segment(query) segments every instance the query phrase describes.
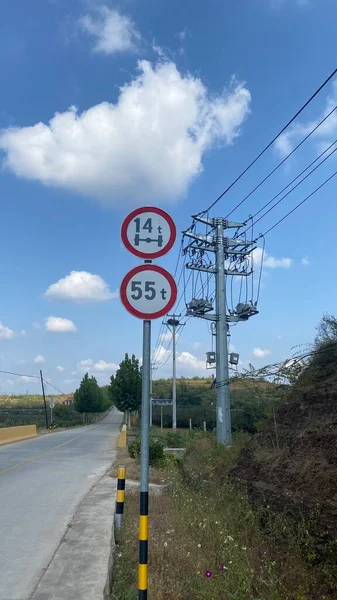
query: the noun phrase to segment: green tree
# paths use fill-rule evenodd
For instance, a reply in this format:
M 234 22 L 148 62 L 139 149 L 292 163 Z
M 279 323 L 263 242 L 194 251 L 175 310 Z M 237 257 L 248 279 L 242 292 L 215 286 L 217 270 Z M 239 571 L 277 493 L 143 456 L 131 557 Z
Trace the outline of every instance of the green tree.
M 126 353 L 125 358 L 120 364 L 115 376 L 111 377 L 110 391 L 111 399 L 117 409 L 124 412 L 126 411 L 133 412 L 139 410 L 141 405 L 141 391 L 142 385 L 141 370 L 138 361 L 134 355 L 130 358 Z
M 102 396 L 102 410 L 105 411 L 107 410 L 113 405 L 111 396 L 110 391 L 110 385 L 100 386 L 100 388 Z
M 103 407 L 103 402 L 102 393 L 100 388 L 95 377 L 89 377 L 88 373 L 86 373 L 82 380 L 79 388 L 75 392 L 74 397 L 75 403 L 75 408 L 78 412 L 85 413 L 93 413 L 100 412 L 105 409 Z

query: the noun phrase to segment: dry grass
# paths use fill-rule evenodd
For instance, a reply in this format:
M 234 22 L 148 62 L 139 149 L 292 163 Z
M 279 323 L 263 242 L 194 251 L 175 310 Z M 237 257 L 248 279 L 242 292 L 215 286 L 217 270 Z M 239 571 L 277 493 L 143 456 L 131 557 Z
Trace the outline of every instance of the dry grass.
M 43 407 L 43 395 L 28 395 L 0 395 L 0 407 L 17 408 L 36 408 Z M 52 393 L 46 395 L 48 399 L 50 395 L 53 396 L 56 404 L 61 404 L 65 401 L 73 398 L 73 394 L 65 395 L 55 395 Z
M 257 516 L 248 503 L 246 497 L 236 491 L 228 479 L 227 474 L 240 444 L 232 450 L 217 447 L 210 436 L 200 434 L 199 439 L 193 442 L 187 453 L 185 462 L 178 468 L 171 459 L 166 468 L 166 476 L 173 484 L 159 496 L 150 496 L 149 575 L 149 600 L 328 600 L 333 596 L 324 596 L 323 589 L 315 589 L 315 573 L 313 567 L 305 564 L 298 550 L 297 541 L 288 533 L 285 522 L 279 524 L 279 539 L 261 530 Z M 137 597 L 138 521 L 138 493 L 128 493 L 126 498 L 125 523 L 116 555 L 114 570 L 113 600 L 132 600 Z

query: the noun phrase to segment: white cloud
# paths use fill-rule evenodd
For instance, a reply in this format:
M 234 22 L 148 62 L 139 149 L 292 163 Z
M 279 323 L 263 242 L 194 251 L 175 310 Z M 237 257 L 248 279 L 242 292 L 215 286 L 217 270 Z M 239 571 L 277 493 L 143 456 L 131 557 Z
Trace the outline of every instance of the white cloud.
M 34 359 L 34 363 L 38 364 L 46 362 L 45 361 L 45 360 L 43 356 L 41 355 L 37 355 Z
M 272 256 L 266 255 L 265 257 L 264 266 L 267 268 L 290 268 L 292 264 L 292 259 L 290 258 L 286 258 L 276 259 L 276 258 Z
M 122 200 L 136 204 L 158 200 L 175 201 L 186 193 L 189 185 L 202 170 L 204 154 L 215 145 L 228 146 L 240 135 L 243 122 L 250 112 L 251 95 L 246 86 L 233 78 L 228 86 L 221 95 L 211 95 L 200 79 L 189 74 L 181 74 L 174 63 L 161 59 L 155 65 L 145 60 L 138 62 L 138 74 L 132 81 L 122 87 L 116 104 L 102 102 L 79 114 L 74 106 L 67 111 L 56 114 L 47 125 L 41 122 L 29 127 L 4 129 L 0 135 L 0 148 L 5 151 L 4 166 L 20 177 L 39 181 L 45 185 L 59 187 L 93 197 L 108 205 L 120 206 Z
M 121 52 L 129 52 L 135 50 L 141 37 L 132 20 L 115 9 L 110 9 L 106 6 L 102 5 L 97 7 L 94 14 L 89 14 L 82 17 L 79 21 L 79 25 L 83 32 L 84 32 L 94 39 L 94 44 L 93 48 L 94 52 L 109 55 Z
M 27 335 L 26 329 L 25 331 L 24 329 L 20 331 L 19 335 L 22 337 L 26 337 Z
M 47 331 L 52 332 L 64 333 L 65 332 L 76 332 L 76 327 L 74 323 L 69 319 L 65 318 L 51 316 L 45 319 L 45 327 Z
M 73 383 L 77 381 L 76 379 L 68 379 L 64 380 L 65 385 L 66 384 L 70 384 Z
M 93 301 L 103 301 L 118 297 L 118 292 L 111 292 L 111 291 L 107 283 L 100 276 L 84 271 L 71 271 L 71 273 L 57 282 L 50 285 L 45 293 L 46 298 L 65 299 L 78 302 Z
M 252 352 L 255 357 L 259 358 L 263 358 L 269 356 L 271 353 L 271 351 L 267 349 L 262 349 L 257 347 L 255 348 L 254 348 Z
M 302 258 L 301 261 L 303 266 L 308 266 L 310 265 L 310 261 L 307 256 L 306 256 Z
M 13 338 L 14 334 L 14 331 L 8 327 L 4 325 L 0 322 L 0 339 L 7 340 Z
M 72 374 L 77 374 L 78 371 L 82 373 L 86 372 L 99 373 L 104 373 L 105 371 L 114 372 L 119 368 L 118 364 L 112 362 L 108 362 L 104 360 L 99 360 L 95 363 L 90 357 L 89 359 L 83 359 L 77 363 L 77 371 L 72 372 Z
M 59 366 L 56 367 L 56 370 L 60 372 L 63 372 L 65 370 L 64 367 L 63 367 L 59 365 Z
M 190 372 L 196 375 L 198 375 L 206 370 L 206 364 L 205 360 L 201 360 L 197 358 L 197 357 L 190 353 L 185 351 L 177 354 L 177 361 L 178 365 L 182 368 L 180 370 L 185 373 L 189 373 Z
M 325 107 L 323 111 L 316 120 L 309 121 L 306 123 L 296 123 L 292 126 L 276 140 L 275 147 L 281 158 L 283 158 L 292 151 L 299 141 L 311 132 L 319 123 L 326 116 L 332 111 L 337 103 L 337 82 L 332 83 L 332 92 L 327 98 Z M 337 130 L 337 111 L 334 111 L 320 127 L 312 134 L 312 139 L 319 140 L 319 148 L 321 153 L 331 143 L 336 136 Z
M 109 363 L 103 360 L 99 360 L 98 362 L 94 364 L 93 369 L 97 371 L 107 371 L 105 370 L 112 371 L 116 371 L 119 367 L 120 366 L 112 362 Z
M 41 329 L 41 325 L 37 322 L 33 322 L 32 324 L 33 328 L 39 330 L 37 329 Z
M 265 252 L 264 257 L 263 264 L 264 268 L 273 268 L 271 269 L 280 268 L 290 268 L 294 261 L 290 258 L 276 258 L 269 255 Z M 253 251 L 254 266 L 257 266 L 261 265 L 262 258 L 263 252 L 262 248 L 258 247 Z
M 159 363 L 163 363 L 170 354 L 171 351 L 167 349 L 162 345 L 159 345 L 154 354 L 152 358 L 152 362 L 153 362 L 155 367 L 159 365 Z
M 185 41 L 188 35 L 188 31 L 187 28 L 184 28 L 184 29 L 176 34 L 180 41 L 183 42 Z
M 90 358 L 88 359 L 84 359 L 78 362 L 77 365 L 77 369 L 81 371 L 85 372 L 90 370 L 94 363 L 94 361 Z M 76 372 L 77 371 L 73 372 L 75 374 Z
M 27 376 L 21 376 L 18 380 L 18 382 L 32 382 L 32 378 Z

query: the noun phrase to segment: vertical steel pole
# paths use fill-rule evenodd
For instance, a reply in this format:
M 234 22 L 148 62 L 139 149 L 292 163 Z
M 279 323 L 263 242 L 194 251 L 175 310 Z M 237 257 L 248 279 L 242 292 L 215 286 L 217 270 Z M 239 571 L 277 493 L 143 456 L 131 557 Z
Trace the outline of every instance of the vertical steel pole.
M 139 600 L 147 600 L 148 580 L 148 498 L 149 476 L 149 432 L 150 388 L 151 366 L 150 362 L 151 356 L 151 321 L 145 320 L 143 323 L 143 351 L 142 374 L 142 402 L 141 425 L 141 448 L 140 471 L 140 510 L 139 533 L 139 561 L 138 578 Z
M 152 380 L 153 374 L 152 369 L 151 367 L 150 376 L 150 400 L 149 398 L 150 406 L 149 410 L 150 412 L 150 426 L 152 426 L 153 422 L 153 412 L 152 395 Z
M 173 314 L 172 336 L 173 348 L 172 355 L 173 361 L 172 384 L 172 428 L 175 430 L 177 427 L 177 410 L 176 387 L 176 320 Z
M 163 405 L 161 402 L 161 406 L 160 404 L 161 408 L 160 410 L 161 414 L 161 429 L 163 429 Z
M 224 222 L 223 218 L 215 218 L 216 232 L 216 326 L 216 378 L 217 442 L 231 444 L 231 420 L 229 390 L 228 347 L 227 342 L 226 301 L 226 280 L 225 273 L 224 244 Z

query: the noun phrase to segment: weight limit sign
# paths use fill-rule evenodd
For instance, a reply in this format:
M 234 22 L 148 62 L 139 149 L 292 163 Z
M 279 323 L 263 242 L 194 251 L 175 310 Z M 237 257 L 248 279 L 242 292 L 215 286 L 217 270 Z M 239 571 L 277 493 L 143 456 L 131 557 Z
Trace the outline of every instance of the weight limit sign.
M 132 315 L 144 320 L 151 320 L 159 318 L 163 316 L 169 312 L 175 304 L 177 296 L 177 286 L 171 274 L 162 267 L 155 265 L 145 264 L 132 269 L 124 278 L 121 284 L 120 293 L 121 299 L 124 306 Z
M 148 259 L 154 259 L 165 255 L 173 247 L 176 237 L 176 227 L 170 215 L 161 209 L 154 207 L 143 207 L 133 211 L 127 216 L 122 225 L 121 232 L 121 238 L 126 249 L 139 258 Z

